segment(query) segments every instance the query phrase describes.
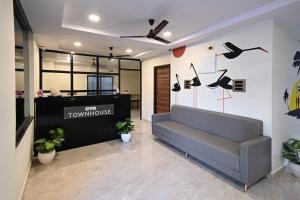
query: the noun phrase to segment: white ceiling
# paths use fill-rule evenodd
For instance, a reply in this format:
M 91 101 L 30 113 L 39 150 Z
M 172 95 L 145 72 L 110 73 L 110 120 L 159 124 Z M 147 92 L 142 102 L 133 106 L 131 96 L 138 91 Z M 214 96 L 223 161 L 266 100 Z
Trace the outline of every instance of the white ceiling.
M 134 57 L 139 54 L 144 53 L 143 55 L 135 58 L 144 59 L 167 52 L 168 49 L 191 43 L 212 37 L 217 34 L 221 34 L 225 32 L 263 20 L 273 18 L 291 28 L 295 33 L 300 33 L 299 19 L 300 17 L 300 0 L 225 0 L 209 0 L 191 0 L 187 1 L 177 0 L 154 0 L 150 1 L 134 0 L 124 0 L 120 1 L 108 0 L 21 0 L 26 14 L 34 32 L 39 45 L 49 49 L 57 49 L 70 51 L 101 54 L 105 55 L 109 53 L 108 46 L 114 46 L 114 54 L 126 54 L 125 50 L 129 48 L 133 50 L 132 56 Z M 170 22 L 163 31 L 172 31 L 172 36 L 168 38 L 172 43 L 167 45 L 148 39 L 120 39 L 119 35 L 146 35 L 150 28 L 147 20 L 153 17 L 156 21 L 155 26 L 164 18 Z M 100 16 L 101 20 L 97 23 L 93 23 L 88 20 L 89 14 L 96 14 Z M 74 47 L 74 41 L 81 41 L 82 47 Z

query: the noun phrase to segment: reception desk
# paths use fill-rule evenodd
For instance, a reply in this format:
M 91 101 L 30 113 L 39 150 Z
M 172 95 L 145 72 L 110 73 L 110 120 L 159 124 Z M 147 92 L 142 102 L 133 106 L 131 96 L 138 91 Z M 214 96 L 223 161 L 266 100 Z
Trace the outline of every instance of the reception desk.
M 59 151 L 83 146 L 120 138 L 114 125 L 119 121 L 121 121 L 131 117 L 131 95 L 104 95 L 102 96 L 89 96 L 67 97 L 57 97 L 35 98 L 35 139 L 46 137 L 49 130 L 59 127 L 63 128 L 65 132 L 65 141 L 62 147 L 57 149 Z

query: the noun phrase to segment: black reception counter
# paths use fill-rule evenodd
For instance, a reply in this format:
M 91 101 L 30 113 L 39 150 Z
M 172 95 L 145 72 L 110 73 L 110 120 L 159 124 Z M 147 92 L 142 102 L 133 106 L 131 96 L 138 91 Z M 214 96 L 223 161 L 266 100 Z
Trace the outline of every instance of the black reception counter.
M 56 149 L 59 151 L 83 146 L 120 138 L 114 125 L 119 121 L 121 121 L 131 117 L 131 95 L 104 95 L 100 96 L 89 96 L 67 97 L 57 97 L 35 98 L 35 140 L 42 137 L 47 137 L 49 129 L 54 129 L 58 127 L 63 128 L 65 132 L 65 141 L 62 146 L 63 147 Z

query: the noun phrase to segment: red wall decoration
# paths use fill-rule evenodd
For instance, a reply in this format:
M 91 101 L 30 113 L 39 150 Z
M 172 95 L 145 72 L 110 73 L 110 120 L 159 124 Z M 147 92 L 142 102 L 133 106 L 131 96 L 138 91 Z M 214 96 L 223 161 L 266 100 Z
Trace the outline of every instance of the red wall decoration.
M 173 52 L 174 57 L 178 58 L 182 56 L 184 53 L 186 49 L 186 46 L 181 46 L 183 47 L 177 47 L 179 48 L 172 49 L 172 54 Z

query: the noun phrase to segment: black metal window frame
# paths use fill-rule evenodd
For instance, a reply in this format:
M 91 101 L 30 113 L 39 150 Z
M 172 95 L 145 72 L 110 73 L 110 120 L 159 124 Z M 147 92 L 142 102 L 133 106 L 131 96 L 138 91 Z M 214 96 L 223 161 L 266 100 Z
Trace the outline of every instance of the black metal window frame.
M 120 78 L 121 74 L 121 70 L 135 71 L 139 71 L 140 73 L 140 120 L 142 116 L 142 62 L 140 59 L 126 58 L 114 58 L 119 61 L 118 62 L 118 73 L 104 73 L 99 71 L 100 67 L 99 61 L 102 59 L 109 59 L 109 57 L 107 56 L 93 54 L 77 53 L 73 53 L 64 51 L 45 49 L 39 49 L 39 58 L 40 70 L 39 77 L 40 75 L 39 81 L 39 85 L 41 90 L 45 93 L 49 93 L 51 91 L 47 90 L 43 90 L 43 74 L 46 73 L 59 73 L 70 74 L 70 90 L 61 90 L 62 93 L 70 93 L 71 97 L 72 95 L 73 97 L 75 92 L 96 92 L 98 96 L 102 93 L 99 89 L 99 79 L 97 79 L 97 90 L 78 90 L 74 89 L 74 74 L 85 74 L 98 76 L 118 76 L 118 86 L 119 90 L 121 87 L 121 83 Z M 43 68 L 43 52 L 49 52 L 63 54 L 70 55 L 70 69 L 69 71 L 65 70 L 47 70 Z M 74 66 L 73 62 L 74 58 L 75 55 L 82 56 L 92 57 L 96 58 L 96 72 L 84 71 L 74 71 Z M 124 60 L 128 60 L 135 61 L 139 62 L 139 69 L 135 69 L 123 68 L 121 66 L 121 61 Z

